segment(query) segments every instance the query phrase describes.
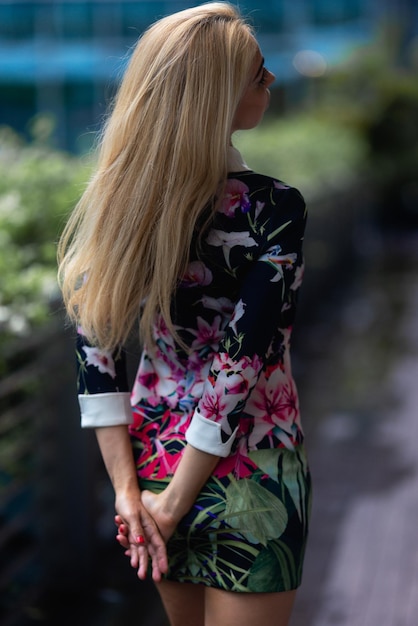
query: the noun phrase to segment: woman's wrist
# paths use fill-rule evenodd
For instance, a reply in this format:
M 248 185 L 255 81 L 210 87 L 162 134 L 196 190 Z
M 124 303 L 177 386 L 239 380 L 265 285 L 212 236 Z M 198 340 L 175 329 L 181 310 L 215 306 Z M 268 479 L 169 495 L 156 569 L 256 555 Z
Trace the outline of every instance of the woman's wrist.
M 115 477 L 112 481 L 113 486 L 114 490 L 116 496 L 133 498 L 136 497 L 140 497 L 140 489 L 138 483 L 136 475 L 132 477 L 126 476 L 121 476 Z
M 172 517 L 176 523 L 186 514 L 190 511 L 201 489 L 215 467 L 219 459 L 217 456 L 198 450 L 191 445 L 187 444 L 180 463 L 172 479 L 167 487 L 162 493 L 163 498 L 160 504 L 163 508 L 166 515 Z
M 139 492 L 138 480 L 133 453 L 128 430 L 126 426 L 114 426 L 112 427 L 104 427 L 96 429 L 96 435 L 104 462 L 113 487 L 116 494 L 127 496 L 134 495 L 138 496 Z
M 177 491 L 175 481 L 172 481 L 163 492 L 162 491 L 159 497 L 160 511 L 168 523 L 176 525 L 189 510 L 193 503 L 193 498 L 190 502 L 184 498 L 184 493 Z

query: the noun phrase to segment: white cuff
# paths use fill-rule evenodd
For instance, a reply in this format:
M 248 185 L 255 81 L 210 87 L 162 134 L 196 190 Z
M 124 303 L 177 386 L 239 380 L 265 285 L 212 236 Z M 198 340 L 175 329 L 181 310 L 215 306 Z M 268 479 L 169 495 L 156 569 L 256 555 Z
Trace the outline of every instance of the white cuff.
M 233 432 L 226 442 L 222 442 L 221 431 L 221 425 L 218 423 L 204 417 L 199 413 L 195 411 L 190 424 L 186 432 L 186 441 L 194 447 L 200 450 L 217 456 L 226 457 L 229 455 L 238 427 Z
M 82 428 L 91 428 L 131 424 L 133 419 L 129 392 L 111 392 L 107 393 L 86 395 L 79 395 L 78 398 L 81 411 L 81 424 Z

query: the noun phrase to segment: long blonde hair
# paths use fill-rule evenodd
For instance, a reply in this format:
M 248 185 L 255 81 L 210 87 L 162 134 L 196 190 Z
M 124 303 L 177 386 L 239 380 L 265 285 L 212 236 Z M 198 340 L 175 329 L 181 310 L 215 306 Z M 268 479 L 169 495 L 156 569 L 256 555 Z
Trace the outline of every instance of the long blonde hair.
M 97 168 L 65 228 L 58 246 L 59 279 L 69 319 L 80 325 L 88 340 L 105 349 L 113 349 L 124 343 L 138 319 L 141 305 L 140 337 L 152 345 L 152 326 L 157 313 L 161 314 L 168 328 L 177 338 L 170 314 L 170 304 L 179 279 L 186 268 L 194 229 L 202 211 L 210 205 L 227 177 L 227 155 L 234 113 L 247 82 L 257 48 L 251 29 L 229 3 L 214 2 L 179 12 L 158 21 L 143 34 L 136 46 L 103 132 L 99 148 Z

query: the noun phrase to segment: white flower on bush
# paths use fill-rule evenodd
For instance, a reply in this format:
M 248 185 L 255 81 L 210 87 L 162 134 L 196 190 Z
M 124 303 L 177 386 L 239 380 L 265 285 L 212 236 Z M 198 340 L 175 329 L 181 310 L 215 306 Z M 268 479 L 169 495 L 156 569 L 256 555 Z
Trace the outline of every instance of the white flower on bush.
M 21 210 L 21 194 L 16 190 L 12 190 L 0 195 L 0 221 L 3 221 L 9 225 L 13 225 L 13 226 L 22 224 L 25 220 L 25 216 L 24 211 Z
M 15 311 L 11 306 L 6 306 L 0 305 L 0 330 L 5 329 L 9 332 L 15 335 L 23 336 L 29 332 L 29 325 L 27 319 L 24 315 L 20 313 Z

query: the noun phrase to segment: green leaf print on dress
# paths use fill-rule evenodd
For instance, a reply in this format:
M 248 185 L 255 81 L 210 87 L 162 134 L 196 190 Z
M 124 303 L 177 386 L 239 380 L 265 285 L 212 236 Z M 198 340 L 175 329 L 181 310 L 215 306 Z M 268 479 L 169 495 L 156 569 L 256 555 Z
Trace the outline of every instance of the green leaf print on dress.
M 248 581 L 248 589 L 252 592 L 273 592 L 280 591 L 284 588 L 289 590 L 297 587 L 298 573 L 295 563 L 294 556 L 287 546 L 283 542 L 277 541 L 272 541 L 258 556 L 250 570 Z
M 233 480 L 225 490 L 226 502 L 225 513 L 221 516 L 226 523 L 247 537 L 247 540 L 255 544 L 260 543 L 267 546 L 268 540 L 280 537 L 285 530 L 288 522 L 288 515 L 284 504 L 274 495 L 260 484 L 250 479 Z
M 306 521 L 309 513 L 306 509 L 307 503 L 305 488 L 306 482 L 306 475 L 308 470 L 305 456 L 300 454 L 298 450 L 293 451 L 285 449 L 279 450 L 268 449 L 262 450 L 249 451 L 248 456 L 258 467 L 275 481 L 283 484 L 291 498 L 301 521 Z

